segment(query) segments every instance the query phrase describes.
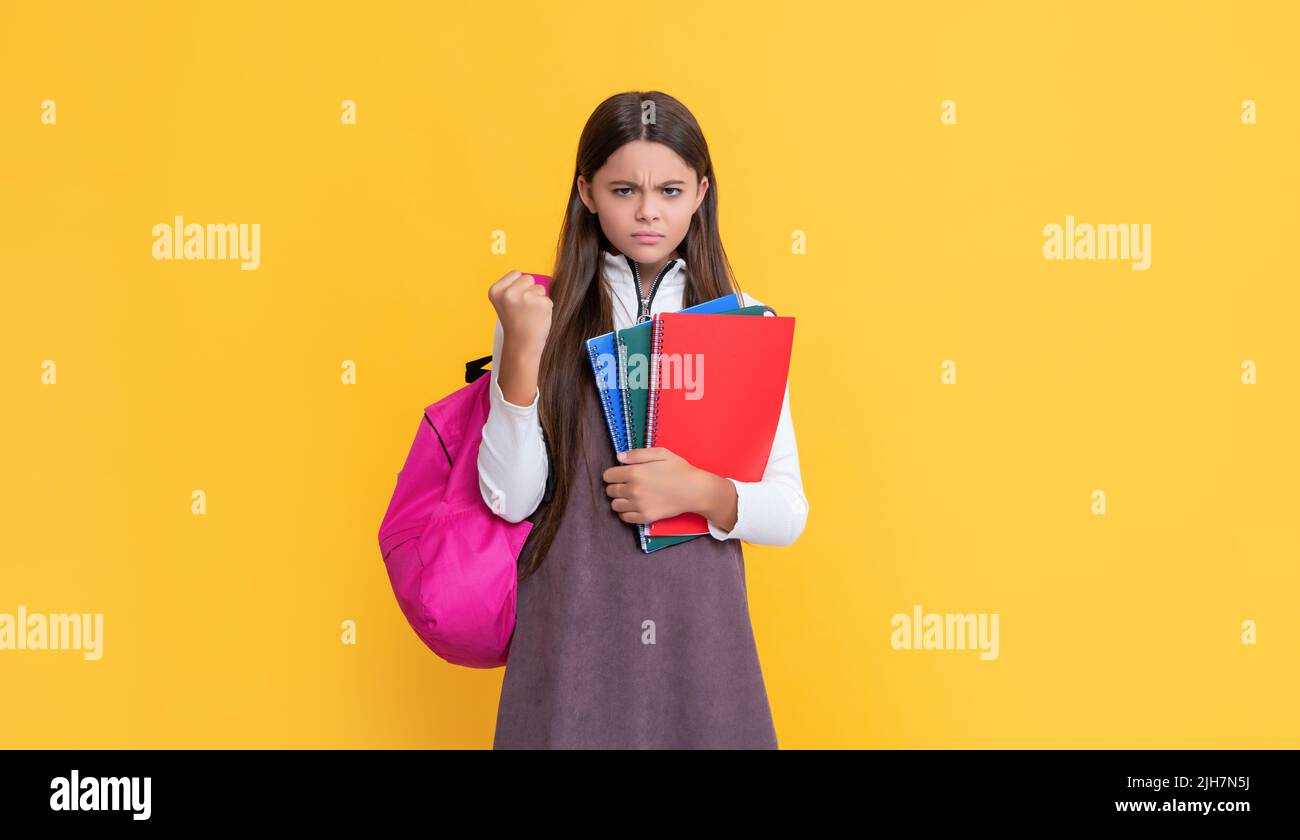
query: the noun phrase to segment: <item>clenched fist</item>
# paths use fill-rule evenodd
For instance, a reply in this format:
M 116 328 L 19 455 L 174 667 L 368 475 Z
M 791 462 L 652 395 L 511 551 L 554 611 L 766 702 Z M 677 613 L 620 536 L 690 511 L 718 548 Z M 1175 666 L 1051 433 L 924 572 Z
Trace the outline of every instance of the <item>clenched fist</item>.
M 553 303 L 546 291 L 531 275 L 512 270 L 490 286 L 488 296 L 502 325 L 504 335 L 503 354 L 528 359 L 540 359 L 551 325 Z

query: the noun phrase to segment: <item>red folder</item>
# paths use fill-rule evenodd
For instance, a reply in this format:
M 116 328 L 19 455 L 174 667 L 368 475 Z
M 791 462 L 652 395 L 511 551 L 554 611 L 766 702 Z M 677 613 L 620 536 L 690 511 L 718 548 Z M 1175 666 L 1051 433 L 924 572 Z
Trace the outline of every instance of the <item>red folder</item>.
M 656 314 L 652 331 L 652 360 L 646 445 L 665 447 L 695 466 L 728 478 L 749 482 L 762 480 L 771 449 L 783 403 L 791 356 L 795 318 L 765 315 L 756 317 L 678 312 Z M 709 534 L 706 517 L 692 511 L 650 523 L 650 537 Z

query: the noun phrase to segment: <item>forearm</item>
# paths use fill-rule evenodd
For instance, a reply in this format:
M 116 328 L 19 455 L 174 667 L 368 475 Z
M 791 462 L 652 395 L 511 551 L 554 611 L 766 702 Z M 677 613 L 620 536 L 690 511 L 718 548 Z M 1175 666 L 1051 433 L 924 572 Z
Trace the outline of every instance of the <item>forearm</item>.
M 699 470 L 699 488 L 694 510 L 722 530 L 729 532 L 735 528 L 738 511 L 738 499 L 735 484 L 723 477 L 705 470 Z
M 733 489 L 735 504 L 733 517 L 725 520 L 708 517 L 710 534 L 718 540 L 737 539 L 757 545 L 783 546 L 792 544 L 803 533 L 808 513 L 808 503 L 800 488 L 783 479 L 771 478 L 756 482 L 738 482 L 723 478 Z
M 549 464 L 538 413 L 540 395 L 536 385 L 536 365 L 526 360 L 507 363 L 503 332 L 498 320 L 494 336 L 494 360 L 489 387 L 490 411 L 484 425 L 477 463 L 481 495 L 491 510 L 511 522 L 518 522 L 534 512 L 543 497 Z M 509 399 L 503 388 L 508 367 L 532 377 L 532 390 L 523 398 Z
M 533 352 L 518 350 L 506 336 L 501 351 L 501 365 L 498 375 L 498 384 L 505 399 L 512 404 L 519 406 L 531 405 L 538 393 L 538 378 L 540 362 L 540 355 Z

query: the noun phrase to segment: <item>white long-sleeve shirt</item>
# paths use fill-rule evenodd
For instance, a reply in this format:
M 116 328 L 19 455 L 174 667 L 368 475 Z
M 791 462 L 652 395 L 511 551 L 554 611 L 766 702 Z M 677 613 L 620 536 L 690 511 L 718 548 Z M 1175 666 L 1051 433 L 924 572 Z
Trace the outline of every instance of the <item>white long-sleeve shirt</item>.
M 499 317 L 495 325 L 490 390 L 490 411 L 483 429 L 477 464 L 481 494 L 491 510 L 509 522 L 519 522 L 536 511 L 544 495 L 549 466 L 538 410 L 540 386 L 529 405 L 521 406 L 506 401 L 497 380 L 504 336 Z M 804 530 L 809 508 L 803 489 L 797 446 L 789 408 L 789 388 L 787 384 L 774 441 L 761 481 L 745 482 L 730 478 L 737 491 L 737 521 L 729 532 L 708 521 L 709 532 L 716 540 L 737 539 L 754 544 L 781 546 L 792 544 Z M 602 250 L 603 276 L 613 300 L 614 330 L 635 325 L 640 295 L 629 259 Z M 663 277 L 650 299 L 650 315 L 681 310 L 687 275 L 684 259 L 678 258 Z M 746 306 L 762 303 L 746 293 L 742 293 Z M 611 446 L 611 466 L 618 466 Z

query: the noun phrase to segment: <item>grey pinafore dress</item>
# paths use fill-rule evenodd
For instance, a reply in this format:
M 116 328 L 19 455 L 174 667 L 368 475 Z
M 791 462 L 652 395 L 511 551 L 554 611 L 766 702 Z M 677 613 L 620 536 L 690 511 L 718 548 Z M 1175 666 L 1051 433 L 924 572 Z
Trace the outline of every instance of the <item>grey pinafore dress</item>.
M 634 526 L 622 521 L 610 505 L 601 473 L 617 463 L 597 397 L 582 398 L 585 445 L 557 536 L 540 569 L 520 583 L 517 595 L 517 619 L 499 702 L 493 749 L 574 748 L 601 749 L 778 748 L 749 614 L 742 548 L 739 539 L 720 541 L 708 535 L 647 554 L 640 551 Z

